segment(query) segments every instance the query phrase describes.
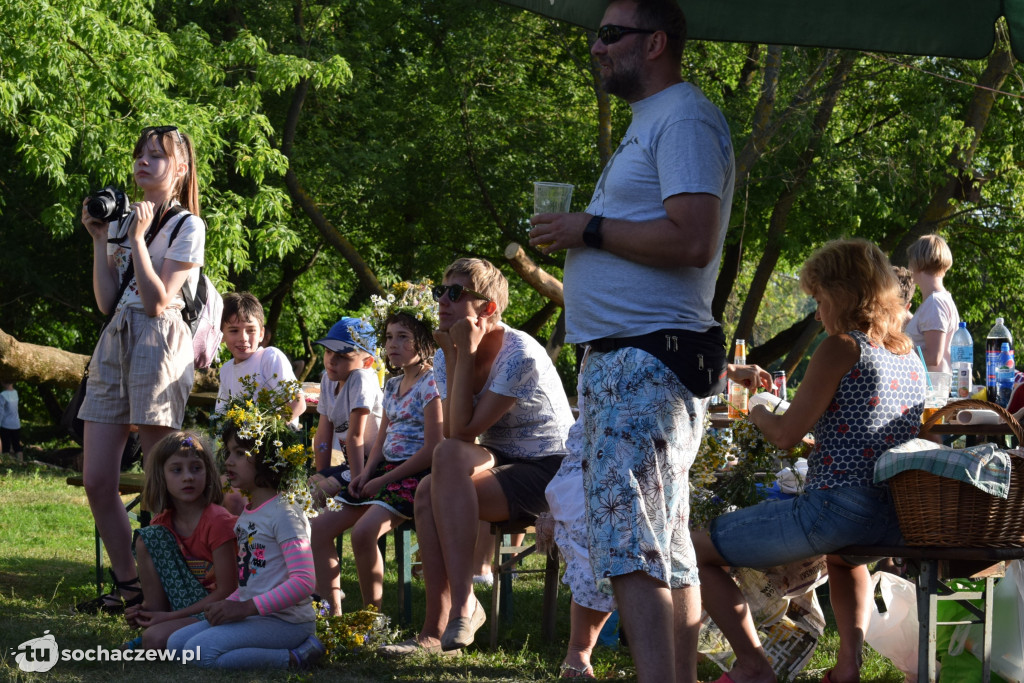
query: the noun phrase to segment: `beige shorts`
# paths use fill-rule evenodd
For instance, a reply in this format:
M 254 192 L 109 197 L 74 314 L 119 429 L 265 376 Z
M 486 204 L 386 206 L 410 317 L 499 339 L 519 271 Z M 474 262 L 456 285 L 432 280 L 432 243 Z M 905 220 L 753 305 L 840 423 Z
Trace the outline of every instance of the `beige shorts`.
M 125 307 L 120 310 L 105 328 L 90 360 L 87 393 L 79 414 L 81 420 L 103 423 L 164 426 L 181 429 L 186 404 L 194 379 L 192 336 L 178 309 L 167 309 L 159 317 L 150 317 L 140 309 Z

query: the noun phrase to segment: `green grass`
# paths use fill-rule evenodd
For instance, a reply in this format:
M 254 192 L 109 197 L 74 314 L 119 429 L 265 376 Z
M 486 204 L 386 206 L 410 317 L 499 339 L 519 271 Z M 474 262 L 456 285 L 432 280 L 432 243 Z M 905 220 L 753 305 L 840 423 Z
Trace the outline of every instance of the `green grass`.
M 59 662 L 47 673 L 29 674 L 20 671 L 11 653 L 20 643 L 50 632 L 61 649 L 113 648 L 136 635 L 120 618 L 106 615 L 80 615 L 71 611 L 75 603 L 95 596 L 92 518 L 82 489 L 66 486 L 67 471 L 17 464 L 7 460 L 0 462 L 0 615 L 0 678 L 16 681 L 106 681 L 130 678 L 147 681 L 179 683 L 182 679 L 182 665 L 169 663 Z M 372 652 L 345 653 L 312 674 L 340 681 L 533 681 L 553 678 L 563 657 L 568 637 L 569 593 L 563 586 L 560 591 L 557 631 L 553 642 L 543 642 L 539 627 L 543 588 L 541 574 L 518 577 L 514 589 L 514 612 L 510 620 L 503 619 L 497 650 L 487 648 L 488 626 L 478 633 L 478 646 L 455 658 L 430 657 L 408 661 L 384 660 Z M 635 673 L 627 649 L 598 648 L 593 658 L 598 677 L 608 680 L 631 680 Z M 795 681 L 801 683 L 817 682 L 834 659 L 838 642 L 833 628 L 829 626 L 810 665 Z M 900 683 L 904 676 L 867 647 L 862 681 Z M 203 672 L 203 677 L 229 681 L 304 680 L 313 676 L 292 673 L 260 671 L 256 672 Z M 345 607 L 355 608 L 359 593 L 350 547 L 346 545 L 342 573 L 343 588 L 349 596 Z M 397 618 L 398 613 L 394 563 L 389 556 L 383 613 Z M 402 638 L 414 633 L 423 619 L 423 583 L 413 580 L 413 623 L 402 629 Z M 714 680 L 720 673 L 714 665 L 704 662 L 701 669 L 701 679 Z M 490 589 L 477 589 L 477 595 L 485 605 L 490 605 Z M 530 557 L 529 566 L 541 567 L 541 558 Z

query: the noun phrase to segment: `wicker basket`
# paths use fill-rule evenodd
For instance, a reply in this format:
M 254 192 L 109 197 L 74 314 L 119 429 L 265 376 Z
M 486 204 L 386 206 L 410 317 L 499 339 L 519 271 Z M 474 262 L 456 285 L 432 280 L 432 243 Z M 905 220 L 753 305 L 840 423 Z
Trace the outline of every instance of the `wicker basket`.
M 979 547 L 1024 547 L 1024 457 L 1011 455 L 1012 476 L 1008 499 L 989 495 L 966 483 L 918 470 L 909 470 L 893 476 L 889 481 L 901 529 L 907 546 Z M 941 419 L 963 409 L 986 409 L 996 411 L 1009 426 L 1020 443 L 1024 445 L 1024 430 L 1008 411 L 993 403 L 972 399 L 953 401 L 937 411 L 920 429 L 922 438 Z

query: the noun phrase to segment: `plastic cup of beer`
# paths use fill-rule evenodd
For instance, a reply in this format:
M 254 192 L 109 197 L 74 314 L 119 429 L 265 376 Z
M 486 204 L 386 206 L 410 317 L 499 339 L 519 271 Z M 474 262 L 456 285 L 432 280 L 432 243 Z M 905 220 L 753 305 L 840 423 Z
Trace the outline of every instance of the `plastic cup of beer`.
M 928 384 L 926 388 L 924 410 L 922 417 L 922 422 L 926 422 L 941 408 L 945 406 L 948 401 L 951 387 L 952 377 L 951 373 L 937 372 L 928 372 Z
M 534 215 L 546 213 L 564 213 L 570 210 L 572 196 L 574 185 L 565 183 L 534 181 Z M 550 244 L 537 244 L 537 248 L 544 248 Z

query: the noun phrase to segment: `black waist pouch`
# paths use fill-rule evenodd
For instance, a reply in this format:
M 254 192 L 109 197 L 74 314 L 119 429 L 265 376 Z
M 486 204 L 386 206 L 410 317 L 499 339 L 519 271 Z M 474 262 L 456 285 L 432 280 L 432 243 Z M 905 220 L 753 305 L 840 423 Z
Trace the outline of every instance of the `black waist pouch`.
M 639 336 L 614 338 L 604 338 L 591 341 L 581 346 L 589 345 L 594 352 L 606 352 L 629 347 L 640 349 L 654 356 L 673 372 L 684 386 L 697 397 L 704 398 L 724 392 L 726 385 L 726 356 L 724 332 L 720 326 L 715 326 L 704 332 L 697 332 L 689 330 L 665 329 Z

